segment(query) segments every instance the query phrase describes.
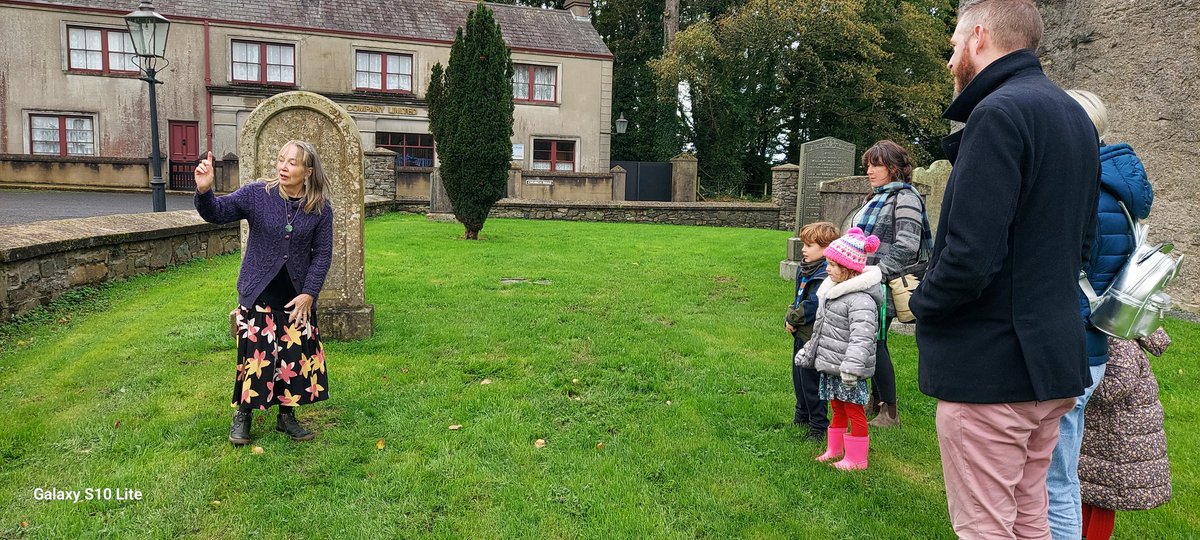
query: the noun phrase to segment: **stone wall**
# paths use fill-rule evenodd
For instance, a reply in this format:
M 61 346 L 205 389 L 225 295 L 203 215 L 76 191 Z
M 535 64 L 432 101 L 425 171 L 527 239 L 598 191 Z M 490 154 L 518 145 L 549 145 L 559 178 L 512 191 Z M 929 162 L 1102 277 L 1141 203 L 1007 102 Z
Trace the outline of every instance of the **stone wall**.
M 120 158 L 88 156 L 84 157 L 66 156 L 16 155 L 0 155 L 0 186 L 6 184 L 109 188 L 134 188 L 149 189 L 149 164 L 147 159 Z
M 396 153 L 390 150 L 381 148 L 364 152 L 364 186 L 366 195 L 375 195 L 391 199 L 395 199 L 397 186 L 395 160 Z
M 780 207 L 771 203 L 720 203 L 620 201 L 608 202 L 537 201 L 513 199 L 502 199 L 493 208 L 489 216 L 494 217 L 576 221 L 650 223 L 772 229 L 778 229 Z M 376 198 L 367 202 L 367 214 L 373 216 L 388 212 L 427 213 L 429 204 L 428 199 L 403 199 L 392 201 Z
M 195 259 L 235 252 L 240 247 L 237 224 L 215 225 L 202 221 L 193 209 L 172 212 L 119 215 L 40 222 L 0 227 L 0 276 L 4 280 L 0 288 L 0 323 L 47 303 L 72 289 L 160 270 Z
M 1040 53 L 1047 74 L 1063 87 L 1090 90 L 1100 96 L 1108 108 L 1110 127 L 1106 143 L 1129 143 L 1143 160 L 1155 191 L 1155 201 L 1149 221 L 1153 241 L 1174 241 L 1177 250 L 1189 255 L 1181 276 L 1167 288 L 1179 306 L 1192 311 L 1200 310 L 1200 227 L 1197 223 L 1194 164 L 1200 161 L 1200 106 L 1200 86 L 1194 81 L 1200 67 L 1200 11 L 1193 1 L 1156 1 L 1132 3 L 1127 0 L 1038 0 L 1047 27 Z

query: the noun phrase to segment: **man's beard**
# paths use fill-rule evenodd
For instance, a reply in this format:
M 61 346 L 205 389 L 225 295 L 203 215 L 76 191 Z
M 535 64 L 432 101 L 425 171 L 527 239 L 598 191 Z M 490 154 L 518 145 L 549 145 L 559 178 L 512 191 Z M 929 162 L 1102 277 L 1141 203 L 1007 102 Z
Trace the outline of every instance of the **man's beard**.
M 953 76 L 954 80 L 955 94 L 959 94 L 973 80 L 977 74 L 977 70 L 975 65 L 968 55 L 964 54 L 954 68 Z

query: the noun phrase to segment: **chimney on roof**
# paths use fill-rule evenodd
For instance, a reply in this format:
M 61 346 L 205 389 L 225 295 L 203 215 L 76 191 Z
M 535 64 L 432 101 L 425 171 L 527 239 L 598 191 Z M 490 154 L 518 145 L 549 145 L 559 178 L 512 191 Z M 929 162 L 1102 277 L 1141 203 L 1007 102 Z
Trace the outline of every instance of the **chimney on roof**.
M 566 0 L 564 3 L 564 8 L 570 11 L 575 17 L 590 20 L 590 12 L 592 4 L 592 0 Z

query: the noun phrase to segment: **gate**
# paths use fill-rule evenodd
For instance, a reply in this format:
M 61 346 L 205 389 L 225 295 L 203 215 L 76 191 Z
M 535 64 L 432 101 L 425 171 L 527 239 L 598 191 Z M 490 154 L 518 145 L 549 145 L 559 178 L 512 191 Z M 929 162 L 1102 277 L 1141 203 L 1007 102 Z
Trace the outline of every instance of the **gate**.
M 672 200 L 672 164 L 667 162 L 612 161 L 609 168 L 620 165 L 626 172 L 626 201 L 661 201 L 668 202 Z

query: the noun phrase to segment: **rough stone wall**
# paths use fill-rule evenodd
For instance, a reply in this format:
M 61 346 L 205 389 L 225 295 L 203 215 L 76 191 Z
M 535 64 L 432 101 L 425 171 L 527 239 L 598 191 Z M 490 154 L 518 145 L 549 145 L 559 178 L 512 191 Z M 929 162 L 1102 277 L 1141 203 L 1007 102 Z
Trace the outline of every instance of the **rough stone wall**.
M 395 166 L 395 152 L 384 149 L 371 150 L 364 153 L 364 186 L 366 195 L 376 195 L 390 199 L 394 199 L 396 195 L 396 186 L 397 182 Z
M 0 323 L 48 303 L 72 289 L 160 270 L 198 258 L 206 258 L 237 251 L 239 244 L 237 224 L 215 225 L 205 223 L 191 210 L 162 213 L 108 216 L 40 222 L 0 228 L 0 299 Z
M 684 203 L 625 201 L 598 203 L 593 202 L 535 201 L 512 199 L 503 199 L 492 208 L 489 217 L 582 221 L 648 223 L 770 229 L 778 229 L 780 206 L 770 203 Z M 428 211 L 428 200 L 408 199 L 389 201 L 375 199 L 367 203 L 367 214 L 373 216 L 389 212 L 423 213 Z
M 1155 201 L 1149 221 L 1152 241 L 1170 241 L 1191 260 L 1185 262 L 1182 276 L 1167 289 L 1180 308 L 1200 312 L 1200 216 L 1194 168 L 1200 159 L 1200 63 L 1200 0 L 1041 0 L 1037 2 L 1047 25 L 1040 53 L 1047 74 L 1064 88 L 1088 89 L 1101 97 L 1109 110 L 1110 127 L 1106 143 L 1129 143 L 1142 159 L 1155 190 Z

